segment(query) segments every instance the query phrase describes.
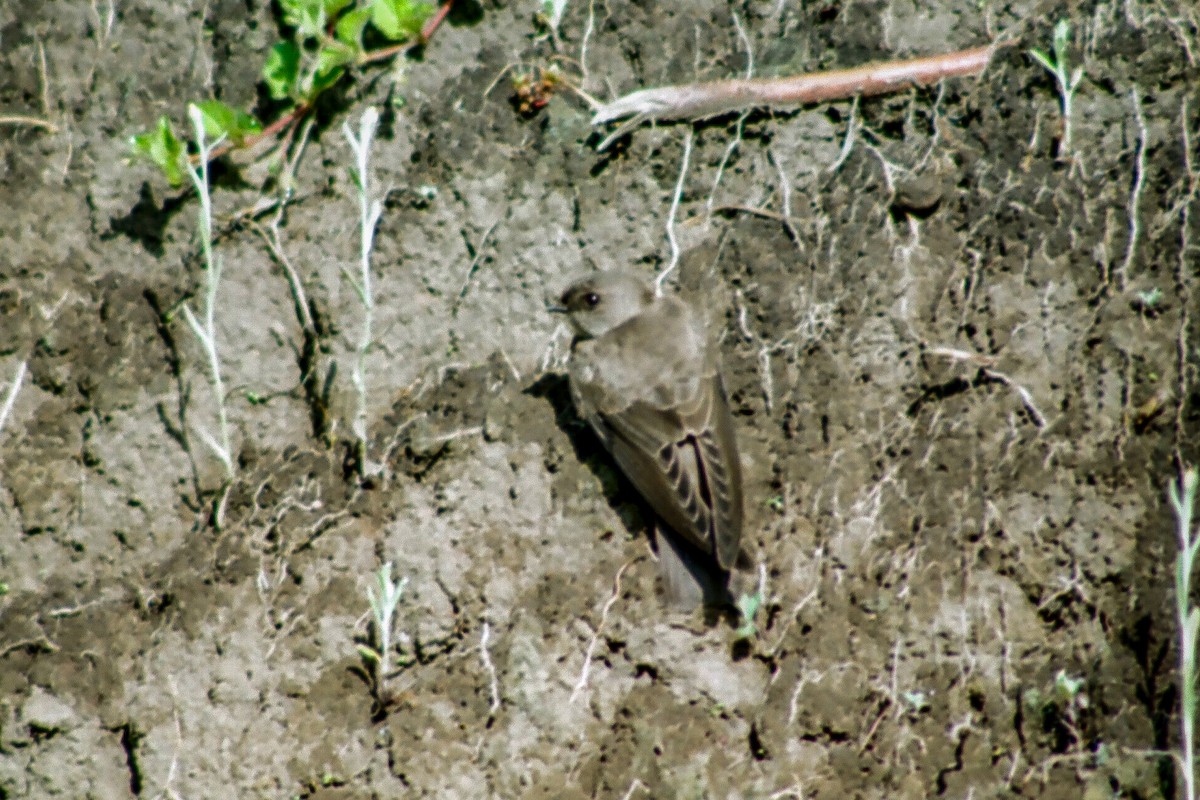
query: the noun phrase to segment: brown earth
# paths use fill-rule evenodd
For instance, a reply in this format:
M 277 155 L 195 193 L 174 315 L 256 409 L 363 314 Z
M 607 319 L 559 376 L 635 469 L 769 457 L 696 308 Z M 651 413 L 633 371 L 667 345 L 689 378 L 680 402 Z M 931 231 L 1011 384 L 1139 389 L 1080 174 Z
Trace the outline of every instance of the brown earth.
M 597 154 L 585 103 L 565 91 L 529 119 L 515 112 L 506 70 L 550 65 L 556 43 L 536 35 L 534 1 L 465 8 L 415 60 L 356 76 L 315 128 L 278 233 L 321 323 L 308 357 L 286 280 L 258 233 L 235 216 L 264 196 L 262 169 L 221 170 L 215 195 L 224 272 L 216 317 L 238 465 L 218 533 L 208 518 L 223 472 L 198 433 L 217 424 L 205 363 L 178 304 L 203 305 L 193 198 L 124 159 L 126 137 L 208 95 L 252 108 L 260 61 L 279 31 L 268 2 L 57 1 L 0 7 L 0 114 L 42 117 L 56 128 L 0 123 L 0 384 L 28 364 L 0 449 L 0 798 L 446 797 L 675 798 L 1171 797 L 1177 788 L 1167 749 L 1178 746 L 1171 580 L 1174 534 L 1163 488 L 1181 463 L 1199 461 L 1195 292 L 1200 249 L 1200 13 L 1186 0 L 1056 5 L 1033 2 L 687 3 L 571 2 L 557 43 L 565 72 L 603 98 L 646 86 L 744 74 L 748 41 L 760 76 L 836 67 L 1014 39 L 982 77 L 860 102 L 636 129 L 611 155 Z M 763 566 L 766 600 L 755 639 L 661 611 L 639 502 L 570 411 L 561 374 L 567 336 L 543 310 L 543 294 L 589 266 L 659 271 L 671 262 L 667 223 L 689 131 L 695 131 L 676 221 L 679 291 L 712 309 L 746 463 L 750 545 Z M 362 317 L 340 271 L 357 263 L 357 213 L 341 126 L 371 104 L 386 109 L 373 169 L 388 193 L 375 250 L 378 307 L 368 369 L 369 456 L 383 475 L 364 484 L 346 476 L 344 447 L 353 413 L 352 354 Z M 410 580 L 397 619 L 401 667 L 380 710 L 359 668 L 371 574 L 386 560 Z M 1059 99 L 1051 76 L 1026 57 L 1065 15 L 1086 75 L 1074 104 L 1072 150 L 1062 150 Z M 332 448 L 322 444 L 299 365 L 331 383 Z

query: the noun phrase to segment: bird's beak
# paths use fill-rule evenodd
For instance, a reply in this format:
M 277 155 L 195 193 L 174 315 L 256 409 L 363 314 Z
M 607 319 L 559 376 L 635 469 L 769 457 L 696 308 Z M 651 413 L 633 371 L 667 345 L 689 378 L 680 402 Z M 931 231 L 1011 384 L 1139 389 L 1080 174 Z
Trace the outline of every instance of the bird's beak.
M 546 310 L 550 313 L 565 313 L 569 310 L 561 303 L 561 298 L 547 289 L 543 296 L 543 300 Z

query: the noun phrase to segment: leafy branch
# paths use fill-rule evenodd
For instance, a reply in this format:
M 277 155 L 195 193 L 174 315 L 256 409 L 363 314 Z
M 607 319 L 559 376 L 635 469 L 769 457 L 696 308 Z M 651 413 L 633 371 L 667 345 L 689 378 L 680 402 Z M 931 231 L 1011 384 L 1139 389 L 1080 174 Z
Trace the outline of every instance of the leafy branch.
M 284 111 L 276 120 L 266 125 L 250 114 L 215 99 L 192 104 L 200 111 L 208 138 L 215 140 L 225 139 L 223 144 L 206 154 L 210 160 L 278 135 L 288 140 L 301 121 L 313 111 L 319 97 L 343 79 L 349 69 L 391 59 L 406 49 L 427 42 L 448 14 L 454 0 L 447 0 L 438 8 L 425 0 L 279 0 L 283 22 L 291 31 L 290 38 L 272 45 L 260 73 L 271 99 L 283 102 Z M 176 134 L 168 116 L 162 116 L 153 128 L 129 139 L 133 160 L 147 162 L 159 168 L 172 187 L 183 185 L 188 169 L 202 158 L 200 153 L 188 154 L 186 145 Z M 372 50 L 365 42 L 387 42 Z

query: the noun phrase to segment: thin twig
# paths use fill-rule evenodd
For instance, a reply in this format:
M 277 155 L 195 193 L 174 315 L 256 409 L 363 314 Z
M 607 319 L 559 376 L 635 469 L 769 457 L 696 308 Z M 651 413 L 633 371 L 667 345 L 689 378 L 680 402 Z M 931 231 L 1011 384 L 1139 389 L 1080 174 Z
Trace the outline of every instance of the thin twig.
M 265 228 L 256 221 L 252 220 L 248 223 L 251 229 L 260 236 L 277 265 L 283 270 L 291 291 L 295 313 L 304 330 L 315 333 L 315 325 L 301 279 L 286 254 L 280 241 L 279 227 L 280 217 L 284 207 L 282 200 L 276 215 L 269 228 Z
M 744 110 L 758 106 L 785 107 L 857 96 L 867 96 L 890 92 L 911 86 L 932 84 L 949 77 L 976 75 L 985 69 L 996 50 L 1005 44 L 998 43 L 975 48 L 908 60 L 875 63 L 848 69 L 780 78 L 732 79 L 696 84 L 655 88 L 637 91 L 601 106 L 593 116 L 592 125 L 600 125 L 632 116 L 636 120 L 696 120 Z M 604 149 L 612 139 L 611 135 L 599 148 Z

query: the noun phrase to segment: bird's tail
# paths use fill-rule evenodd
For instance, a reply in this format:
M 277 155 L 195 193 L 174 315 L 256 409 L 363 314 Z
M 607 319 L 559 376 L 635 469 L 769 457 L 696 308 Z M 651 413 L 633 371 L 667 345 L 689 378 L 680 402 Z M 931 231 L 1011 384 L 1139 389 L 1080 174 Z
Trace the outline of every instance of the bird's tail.
M 663 580 L 665 601 L 672 610 L 690 612 L 701 606 L 716 608 L 728 607 L 733 603 L 729 588 L 729 573 L 720 568 L 711 554 L 706 554 L 684 541 L 673 531 L 660 523 L 656 526 L 655 535 L 659 569 Z

